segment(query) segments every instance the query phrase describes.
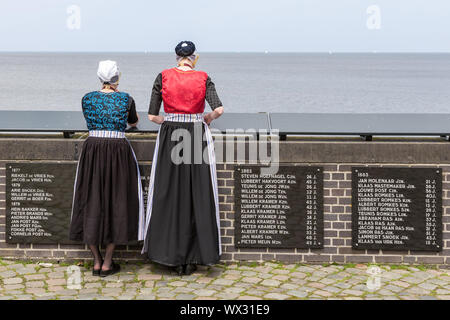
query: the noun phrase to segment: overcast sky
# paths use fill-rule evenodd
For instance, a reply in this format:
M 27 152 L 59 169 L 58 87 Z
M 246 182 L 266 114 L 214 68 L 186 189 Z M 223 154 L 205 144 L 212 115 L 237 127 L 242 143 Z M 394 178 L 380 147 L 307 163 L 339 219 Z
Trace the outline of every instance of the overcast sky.
M 263 51 L 278 52 L 326 52 L 330 51 L 363 52 L 450 52 L 450 0 L 249 0 L 162 0 L 0 0 L 0 51 L 150 51 L 172 51 L 178 41 L 191 40 L 196 43 L 199 51 L 208 52 L 259 52 Z

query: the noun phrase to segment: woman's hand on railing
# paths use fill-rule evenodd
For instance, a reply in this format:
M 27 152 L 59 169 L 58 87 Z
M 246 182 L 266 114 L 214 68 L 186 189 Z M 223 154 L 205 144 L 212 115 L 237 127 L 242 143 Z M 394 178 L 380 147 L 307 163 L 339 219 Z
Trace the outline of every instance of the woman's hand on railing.
M 213 111 L 209 113 L 204 116 L 204 120 L 207 125 L 211 125 L 209 124 L 214 120 L 218 118 L 223 114 L 224 110 L 223 106 L 217 108 Z
M 152 115 L 149 114 L 148 116 L 149 120 L 157 124 L 162 124 L 164 122 L 164 118 L 163 116 L 159 116 L 158 114 L 158 116 Z

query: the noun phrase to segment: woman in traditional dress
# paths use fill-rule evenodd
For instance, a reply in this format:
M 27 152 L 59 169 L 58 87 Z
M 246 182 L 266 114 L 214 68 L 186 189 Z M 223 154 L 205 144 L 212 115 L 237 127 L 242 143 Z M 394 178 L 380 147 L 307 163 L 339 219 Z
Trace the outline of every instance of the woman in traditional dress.
M 105 276 L 120 272 L 120 266 L 112 261 L 115 245 L 124 245 L 132 241 L 138 240 L 138 225 L 144 226 L 145 217 L 139 168 L 132 148 L 125 136 L 126 125 L 137 126 L 138 120 L 134 99 L 127 93 L 117 91 L 120 75 L 116 62 L 112 61 L 100 61 L 97 74 L 103 86 L 101 90 L 88 93 L 82 98 L 82 108 L 89 132 L 89 136 L 84 142 L 78 165 L 74 189 L 74 195 L 70 229 L 70 240 L 81 241 L 88 245 L 93 255 L 94 260 L 93 275 Z M 106 251 L 104 259 L 101 254 L 99 246 L 106 246 Z
M 147 252 L 149 259 L 157 263 L 173 267 L 179 275 L 190 274 L 196 270 L 196 265 L 212 265 L 218 263 L 221 254 L 220 231 L 220 222 L 216 172 L 213 140 L 208 125 L 223 114 L 223 106 L 217 94 L 214 84 L 206 73 L 194 69 L 199 56 L 196 52 L 195 45 L 189 41 L 183 41 L 175 48 L 178 66 L 161 72 L 154 82 L 149 109 L 149 120 L 161 125 L 155 147 L 150 180 L 146 218 L 144 246 L 142 252 Z M 213 111 L 204 116 L 205 98 Z M 159 116 L 162 101 L 164 104 L 165 116 Z

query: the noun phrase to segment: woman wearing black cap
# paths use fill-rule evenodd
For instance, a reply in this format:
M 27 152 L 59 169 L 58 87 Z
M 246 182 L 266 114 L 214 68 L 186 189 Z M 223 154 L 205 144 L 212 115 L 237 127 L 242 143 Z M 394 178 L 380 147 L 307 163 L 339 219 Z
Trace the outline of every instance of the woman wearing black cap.
M 150 180 L 143 252 L 147 252 L 150 260 L 165 265 L 174 267 L 179 274 L 190 274 L 196 270 L 196 265 L 211 265 L 218 262 L 221 254 L 220 231 L 220 222 L 216 172 L 213 140 L 208 125 L 223 114 L 223 106 L 217 94 L 214 84 L 205 72 L 194 70 L 198 57 L 194 44 L 189 41 L 182 41 L 176 48 L 178 66 L 161 72 L 154 82 L 149 109 L 149 119 L 161 125 L 155 147 Z M 203 116 L 206 99 L 213 111 Z M 164 104 L 165 117 L 159 116 L 162 101 Z M 184 144 L 180 152 L 180 143 Z

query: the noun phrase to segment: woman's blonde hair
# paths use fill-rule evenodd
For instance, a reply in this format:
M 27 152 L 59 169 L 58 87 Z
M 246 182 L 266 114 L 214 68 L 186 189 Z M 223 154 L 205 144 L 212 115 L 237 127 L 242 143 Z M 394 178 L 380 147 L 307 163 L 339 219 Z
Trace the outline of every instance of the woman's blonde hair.
M 192 55 L 188 56 L 179 56 L 177 55 L 176 59 L 178 64 L 179 64 L 184 60 L 188 60 L 194 67 L 197 62 L 199 58 L 199 54 L 196 52 L 195 51 Z

